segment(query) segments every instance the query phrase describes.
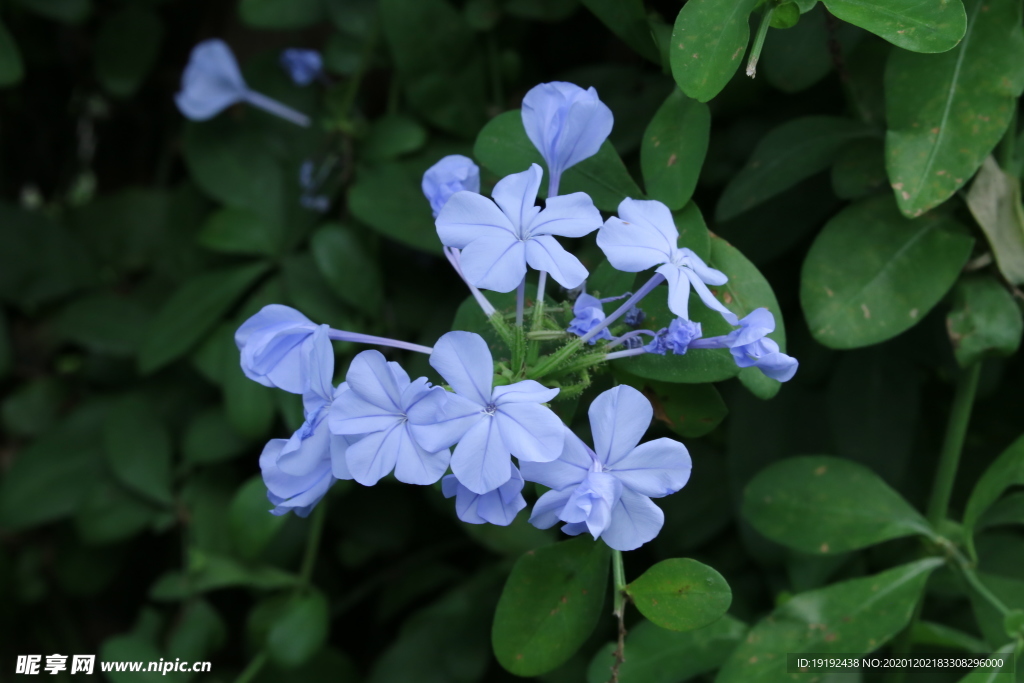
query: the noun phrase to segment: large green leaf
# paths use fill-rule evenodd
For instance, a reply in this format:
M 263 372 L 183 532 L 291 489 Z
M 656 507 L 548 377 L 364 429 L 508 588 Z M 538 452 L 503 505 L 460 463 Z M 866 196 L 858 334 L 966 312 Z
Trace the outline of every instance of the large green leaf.
M 720 92 L 732 77 L 742 61 L 749 38 L 748 18 L 758 0 L 691 0 L 683 6 L 676 19 L 670 45 L 670 59 L 672 74 L 680 88 L 689 96 L 702 102 L 707 102 Z
M 582 0 L 583 4 L 592 12 L 614 33 L 642 56 L 660 66 L 661 59 L 649 25 L 643 1 L 639 0 Z
M 838 18 L 865 29 L 908 51 L 929 53 L 950 51 L 965 35 L 966 18 L 961 0 L 846 0 L 823 0 L 828 10 Z
M 109 93 L 119 97 L 130 97 L 138 90 L 154 63 L 158 54 L 163 33 L 161 21 L 152 11 L 133 5 L 129 5 L 105 18 L 96 36 L 95 53 L 95 69 L 97 79 Z
M 599 209 L 610 212 L 617 211 L 619 203 L 626 197 L 642 198 L 643 194 L 632 178 L 615 150 L 609 142 L 605 141 L 597 153 L 565 171 L 561 179 L 560 193 L 585 192 L 589 195 Z M 480 131 L 472 153 L 480 163 L 499 177 L 524 171 L 534 162 L 546 168 L 540 154 L 526 135 L 520 110 L 512 110 L 496 116 Z M 546 196 L 547 183 L 543 182 L 540 195 Z
M 349 189 L 348 206 L 356 218 L 384 235 L 410 246 L 426 251 L 440 253 L 442 245 L 437 235 L 429 206 L 420 189 L 420 173 L 412 166 L 398 162 L 389 162 L 360 172 L 355 183 Z
M 240 557 L 249 561 L 257 559 L 287 520 L 287 517 L 274 515 L 269 512 L 273 507 L 267 496 L 267 488 L 260 476 L 254 476 L 240 488 L 232 501 L 230 509 L 230 522 L 233 546 Z
M 569 659 L 587 639 L 599 619 L 607 590 L 610 552 L 609 547 L 586 536 L 529 551 L 517 561 L 506 583 L 495 613 L 492 634 L 492 644 L 499 663 L 510 672 L 522 676 L 533 676 L 553 670 Z
M 321 0 L 241 0 L 238 8 L 239 14 L 243 22 L 253 27 L 277 30 L 302 28 L 316 23 L 325 17 L 324 4 Z
M 371 316 L 378 314 L 383 298 L 383 279 L 374 259 L 366 251 L 352 230 L 336 224 L 322 226 L 313 236 L 311 243 L 311 252 L 324 277 L 331 285 L 336 295 L 345 302 Z
M 988 276 L 963 278 L 954 290 L 953 307 L 947 317 L 947 330 L 954 348 L 956 358 L 961 367 L 968 367 L 988 355 L 1011 356 L 1019 348 L 1024 327 L 1021 310 L 1008 290 L 997 280 Z
M 728 412 L 726 405 L 717 389 L 711 383 L 693 384 L 670 383 L 636 377 L 621 371 L 616 371 L 616 377 L 623 383 L 634 387 L 641 391 L 650 401 L 654 410 L 655 419 L 664 422 L 674 433 L 686 438 L 696 438 L 704 435 L 716 428 L 722 421 Z
M 1015 651 L 1018 643 L 1011 642 L 998 649 L 989 659 L 997 659 L 1003 662 L 1002 666 L 993 668 L 979 667 L 961 679 L 958 683 L 1001 683 L 1008 680 L 1004 674 L 1015 672 Z
M 747 625 L 726 614 L 713 623 L 702 628 L 684 632 L 670 631 L 645 620 L 630 628 L 626 639 L 625 660 L 619 668 L 619 683 L 678 683 L 718 668 L 746 634 Z M 611 678 L 613 644 L 594 655 L 588 671 L 587 683 L 605 683 Z
M 272 661 L 282 667 L 293 668 L 301 665 L 310 659 L 326 643 L 329 627 L 329 616 L 327 600 L 321 593 L 313 591 L 293 598 L 267 634 L 267 650 Z
M 926 559 L 870 576 L 841 582 L 795 596 L 757 624 L 722 667 L 715 683 L 772 683 L 787 679 L 787 653 L 868 653 L 874 651 L 902 630 L 909 621 L 930 573 L 943 562 L 939 559 Z
M 793 186 L 802 180 L 831 166 L 841 149 L 849 142 L 871 136 L 871 129 L 851 119 L 827 116 L 808 116 L 791 120 L 772 130 L 759 142 L 747 164 L 732 179 L 721 196 L 716 209 L 716 220 L 723 221 L 735 217 Z
M 649 196 L 662 202 L 673 210 L 683 209 L 693 194 L 706 155 L 710 132 L 710 113 L 708 107 L 687 97 L 677 89 L 671 93 L 657 112 L 645 131 L 641 148 L 641 162 L 646 190 Z
M 928 536 L 934 535 L 926 520 L 897 493 L 867 468 L 843 459 L 821 456 L 786 459 L 763 470 L 748 484 L 744 493 L 743 516 L 760 532 L 776 542 L 812 554 L 838 553 L 865 547 L 895 538 L 918 534 Z
M 76 24 L 82 21 L 88 16 L 92 9 L 91 0 L 18 0 L 18 3 L 30 10 L 42 16 L 62 22 Z
M 200 412 L 190 420 L 185 430 L 182 445 L 182 457 L 186 464 L 211 464 L 238 457 L 245 449 L 246 443 L 229 423 L 223 408 L 217 407 Z
M 976 484 L 967 503 L 963 519 L 963 526 L 968 549 L 973 557 L 977 557 L 973 535 L 975 526 L 984 512 L 1010 487 L 1024 484 L 1024 436 L 1021 436 L 1002 453 L 988 468 Z
M 991 154 L 985 160 L 967 194 L 966 200 L 972 214 L 983 231 L 992 250 L 1000 272 L 1011 284 L 1018 285 L 1024 284 L 1024 210 L 1021 205 L 1021 194 L 1020 181 L 1001 169 Z
M 171 437 L 167 429 L 159 420 L 146 400 L 136 396 L 121 399 L 109 412 L 104 427 L 104 446 L 107 462 L 116 478 L 128 488 L 158 503 L 168 504 L 172 502 L 171 482 L 172 448 Z
M 59 311 L 53 321 L 55 331 L 61 336 L 97 353 L 119 356 L 131 356 L 138 350 L 151 319 L 150 313 L 142 303 L 134 299 L 109 292 L 98 292 L 72 300 Z
M 626 591 L 639 611 L 653 623 L 663 628 L 675 631 L 689 631 L 710 625 L 724 616 L 732 602 L 732 592 L 726 580 L 713 568 L 691 559 L 674 558 L 658 562 L 627 586 Z
M 901 209 L 907 216 L 918 216 L 947 199 L 973 175 L 1005 132 L 1016 107 L 1016 99 L 1024 89 L 1024 30 L 1021 26 L 1021 6 L 1014 0 L 967 0 L 968 17 L 967 32 L 959 46 L 942 55 L 922 55 L 901 50 L 893 51 L 886 69 L 885 80 L 887 124 L 886 149 L 888 175 Z M 960 3 L 955 2 L 941 3 L 950 8 Z
M 196 344 L 218 321 L 222 316 L 267 269 L 266 264 L 258 263 L 211 271 L 195 276 L 179 288 L 162 307 L 149 327 L 139 355 L 139 367 L 145 373 L 152 372 L 181 356 Z
M 130 538 L 138 534 L 151 524 L 160 510 L 141 497 L 105 477 L 93 487 L 78 510 L 74 522 L 79 537 L 83 543 L 99 545 L 112 543 Z
M 797 25 L 785 31 L 769 31 L 758 66 L 758 71 L 773 87 L 788 93 L 794 93 L 807 89 L 825 77 L 833 67 L 833 58 L 829 51 L 833 41 L 823 39 L 828 29 L 826 22 L 826 11 L 823 6 L 815 4 L 813 8 L 801 16 Z M 835 31 L 835 38 L 845 56 L 864 34 L 857 28 L 842 22 Z
M 23 63 L 18 45 L 4 24 L 0 21 L 0 87 L 6 87 L 20 82 L 24 73 Z
M 812 334 L 818 341 L 833 348 L 853 348 L 869 345 L 894 337 L 919 322 L 949 290 L 970 254 L 974 240 L 965 234 L 957 222 L 946 216 L 930 215 L 912 221 L 902 216 L 890 196 L 881 196 L 856 203 L 843 210 L 828 223 L 812 245 L 802 269 L 800 299 Z
M 227 207 L 211 214 L 203 225 L 197 237 L 198 243 L 207 249 L 231 254 L 274 255 L 280 250 L 281 232 L 278 224 L 263 219 L 254 211 L 242 208 Z

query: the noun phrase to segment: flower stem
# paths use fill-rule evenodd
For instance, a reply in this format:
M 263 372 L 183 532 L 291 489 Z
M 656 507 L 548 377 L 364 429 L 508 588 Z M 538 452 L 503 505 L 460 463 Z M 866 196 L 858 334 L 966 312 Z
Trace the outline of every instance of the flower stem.
M 322 500 L 314 509 L 307 538 L 305 551 L 300 571 L 299 583 L 297 587 L 297 592 L 306 589 L 310 583 L 319 547 L 326 514 L 326 501 Z
M 938 526 L 947 516 L 949 502 L 956 476 L 981 370 L 981 363 L 976 363 L 962 371 L 958 381 L 950 417 L 947 427 L 929 504 L 927 517 L 932 526 Z
M 626 660 L 624 651 L 626 632 L 624 617 L 627 599 L 624 565 L 621 551 L 612 549 L 613 590 L 613 615 L 618 619 L 618 636 L 617 647 L 613 654 L 615 659 L 612 669 L 609 683 L 618 683 L 620 666 Z
M 524 315 L 526 280 L 525 274 L 516 291 L 516 327 L 522 327 L 523 323 Z
M 245 101 L 251 105 L 290 122 L 303 127 L 307 127 L 311 124 L 309 117 L 302 113 L 256 91 L 250 90 L 246 92 Z
M 756 77 L 756 68 L 770 24 L 771 18 L 775 8 L 775 4 L 774 0 L 769 0 L 763 11 L 761 22 L 750 53 L 746 70 L 746 75 L 752 78 Z
M 545 376 L 558 369 L 558 366 L 567 360 L 579 350 L 583 345 L 580 339 L 578 338 L 570 341 L 564 346 L 553 353 L 545 357 L 528 375 L 528 379 L 538 379 Z
M 544 302 L 546 290 L 547 271 L 540 271 L 539 275 L 537 293 L 533 308 L 531 320 L 531 331 L 535 332 L 539 330 L 543 318 L 544 306 Z
M 634 294 L 629 298 L 617 309 L 580 339 L 583 343 L 587 342 L 616 321 L 634 307 L 636 303 L 642 299 L 659 284 L 665 280 L 665 277 L 659 273 L 656 273 Z
M 239 675 L 235 680 L 235 683 L 248 683 L 259 674 L 263 667 L 266 663 L 268 658 L 266 651 L 261 650 L 250 662 L 244 670 Z
M 432 353 L 433 348 L 393 339 L 358 333 L 350 332 L 342 330 L 331 329 L 328 336 L 333 340 L 376 345 L 389 347 L 423 353 L 428 355 Z

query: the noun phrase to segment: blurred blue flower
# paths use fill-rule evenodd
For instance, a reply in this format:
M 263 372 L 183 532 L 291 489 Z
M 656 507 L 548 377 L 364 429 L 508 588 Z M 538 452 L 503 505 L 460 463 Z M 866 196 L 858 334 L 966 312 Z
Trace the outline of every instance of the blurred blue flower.
M 599 100 L 596 90 L 592 87 L 585 90 L 573 84 L 564 82 L 551 82 L 535 86 L 524 96 L 521 113 L 523 124 L 527 134 L 546 162 L 549 172 L 549 197 L 557 196 L 561 176 L 564 171 L 579 162 L 596 154 L 611 132 L 613 125 L 613 115 L 610 109 Z
M 323 61 L 319 52 L 311 49 L 290 48 L 284 50 L 280 56 L 280 64 L 295 84 L 302 86 L 308 85 L 321 75 L 323 68 Z
M 410 409 L 409 415 L 413 433 L 428 451 L 439 450 L 458 443 L 450 461 L 452 469 L 459 482 L 474 493 L 483 494 L 493 491 L 510 480 L 512 473 L 511 455 L 515 455 L 521 461 L 550 461 L 560 456 L 564 437 L 562 421 L 544 403 L 553 399 L 560 390 L 547 388 L 535 381 L 527 380 L 504 386 L 493 387 L 493 360 L 485 340 L 477 334 L 455 330 L 444 335 L 435 344 L 429 362 L 456 392 L 432 393 Z
M 664 514 L 650 499 L 668 495 L 681 489 L 690 478 L 691 460 L 685 445 L 670 439 L 662 438 L 637 446 L 653 417 L 652 405 L 638 390 L 626 385 L 620 385 L 599 395 L 590 406 L 589 414 L 595 446 L 593 451 L 566 428 L 564 451 L 559 459 L 549 463 L 521 462 L 523 478 L 553 489 L 539 497 L 529 521 L 539 528 L 549 528 L 560 520 L 567 523 L 561 528 L 566 534 L 575 535 L 588 530 L 595 539 L 602 538 L 611 548 L 622 551 L 633 550 L 654 538 L 663 526 Z
M 235 57 L 226 43 L 218 39 L 210 39 L 197 44 L 191 54 L 190 59 L 182 75 L 181 89 L 175 96 L 175 101 L 179 109 L 186 118 L 199 121 L 211 118 L 229 106 L 243 101 L 301 126 L 309 126 L 309 117 L 275 100 L 249 89 L 244 80 Z
M 715 298 L 706 285 L 724 285 L 728 280 L 726 275 L 706 265 L 700 257 L 689 248 L 677 248 L 678 232 L 670 211 L 663 203 L 653 200 L 636 200 L 628 198 L 619 203 L 619 215 L 608 219 L 598 233 L 597 242 L 614 268 L 627 272 L 639 272 L 657 266 L 656 271 L 668 281 L 668 302 L 670 310 L 679 317 L 689 320 L 688 309 L 689 290 L 691 285 L 705 305 L 717 311 L 731 324 L 737 324 L 737 317 Z
M 799 366 L 798 360 L 781 352 L 778 343 L 766 336 L 776 328 L 773 314 L 767 308 L 758 308 L 739 321 L 740 327 L 727 335 L 698 340 L 691 344 L 691 348 L 729 348 L 737 365 L 742 368 L 757 367 L 767 376 L 782 382 L 789 381 L 795 374 Z
M 601 226 L 601 216 L 585 192 L 550 198 L 543 210 L 535 205 L 542 174 L 541 168 L 534 163 L 527 171 L 507 176 L 497 183 L 492 194 L 494 202 L 481 195 L 466 191 L 454 193 L 436 219 L 437 233 L 446 246 L 461 249 L 461 265 L 468 282 L 476 287 L 509 293 L 526 277 L 527 265 L 548 273 L 565 288 L 577 287 L 587 276 L 587 270 L 577 258 L 566 251 L 553 236 L 583 237 Z
M 470 159 L 462 155 L 449 155 L 444 157 L 432 166 L 424 173 L 421 185 L 423 193 L 429 202 L 435 218 L 453 194 L 460 191 L 480 192 L 480 176 L 479 167 Z
M 347 391 L 339 393 L 334 399 L 330 410 L 329 425 L 332 433 L 350 436 L 363 435 L 348 448 L 347 463 L 353 478 L 361 484 L 371 487 L 393 470 L 397 479 L 405 483 L 425 485 L 437 482 L 447 469 L 450 457 L 447 446 L 425 449 L 410 430 L 408 412 L 432 393 L 446 394 L 443 388 L 431 386 L 424 376 L 412 382 L 407 374 L 396 362 L 388 362 L 379 351 L 367 350 L 354 357 L 346 376 Z
M 316 380 L 313 374 L 317 363 L 325 363 L 329 357 L 333 372 L 333 351 L 329 336 L 330 329 L 328 325 L 316 325 L 296 309 L 273 303 L 265 307 L 245 321 L 235 333 L 235 342 L 240 352 L 242 370 L 247 377 L 265 386 L 276 387 L 295 394 L 304 394 L 309 388 L 310 382 Z
M 442 479 L 442 490 L 445 498 L 456 498 L 456 512 L 461 521 L 472 524 L 488 523 L 501 526 L 509 526 L 520 510 L 525 508 L 527 504 L 522 494 L 525 483 L 521 474 L 516 467 L 512 466 L 512 477 L 496 489 L 482 495 L 473 492 L 460 483 L 455 475 L 448 475 Z
M 570 321 L 567 331 L 581 337 L 605 320 L 602 301 L 588 294 L 580 294 L 575 301 L 573 309 L 575 317 Z M 598 339 L 612 340 L 612 336 L 606 327 L 598 334 L 589 340 L 590 345 L 595 344 Z
M 646 315 L 644 311 L 638 307 L 634 306 L 624 315 L 623 320 L 628 326 L 636 328 L 646 319 Z

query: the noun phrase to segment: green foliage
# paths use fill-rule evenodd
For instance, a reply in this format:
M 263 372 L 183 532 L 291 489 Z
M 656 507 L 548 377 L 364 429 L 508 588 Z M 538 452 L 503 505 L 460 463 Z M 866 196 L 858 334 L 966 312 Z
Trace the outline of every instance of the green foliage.
M 711 0 L 694 0 L 686 3 L 676 19 L 671 39 L 670 58 L 673 77 L 684 93 L 701 102 L 707 102 L 718 94 L 730 80 L 743 59 L 749 38 L 748 17 L 757 4 L 757 0 L 729 0 L 722 2 Z
M 974 277 L 961 280 L 953 294 L 953 309 L 947 317 L 947 327 L 958 363 L 965 368 L 979 361 L 986 355 L 1011 356 L 1019 347 L 1024 326 L 1020 309 L 1014 301 L 1012 295 L 996 280 L 986 277 Z
M 646 189 L 649 196 L 660 201 L 673 210 L 682 209 L 691 198 L 706 154 L 710 128 L 710 114 L 706 105 L 691 100 L 676 89 L 658 110 L 645 132 L 641 149 L 641 162 Z
M 727 612 L 732 600 L 732 593 L 725 579 L 714 569 L 692 559 L 668 559 L 654 565 L 627 586 L 626 591 L 639 611 L 653 623 L 663 628 L 675 631 L 689 631 L 705 627 L 719 620 Z
M 1001 274 L 1013 285 L 1024 284 L 1024 210 L 1021 205 L 1020 180 L 1004 172 L 990 155 L 984 161 L 966 197 L 967 205 L 988 241 Z
M 905 50 L 922 53 L 946 52 L 955 47 L 965 36 L 966 17 L 963 4 L 958 0 L 930 0 L 926 3 L 910 0 L 822 0 L 829 11 L 837 17 L 868 30 Z
M 973 556 L 976 556 L 975 543 L 973 534 L 975 526 L 983 513 L 1009 488 L 1024 482 L 1024 437 L 1020 437 L 995 460 L 978 481 L 971 494 L 964 513 L 963 524 L 967 547 Z

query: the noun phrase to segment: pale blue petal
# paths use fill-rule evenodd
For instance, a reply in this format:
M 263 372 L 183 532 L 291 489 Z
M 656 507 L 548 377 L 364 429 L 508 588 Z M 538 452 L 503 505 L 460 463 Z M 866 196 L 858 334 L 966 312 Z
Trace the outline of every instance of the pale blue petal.
M 476 239 L 486 236 L 506 236 L 517 238 L 518 233 L 508 218 L 494 202 L 475 192 L 460 191 L 451 196 L 440 211 L 435 222 L 438 235 L 442 243 L 446 246 L 462 249 Z
M 658 267 L 656 272 L 662 275 L 666 278 L 668 290 L 668 305 L 671 312 L 684 320 L 688 320 L 688 303 L 690 288 L 690 280 L 681 272 L 684 270 L 673 264 L 665 264 Z
M 524 481 L 518 470 L 513 465 L 512 470 L 512 478 L 496 490 L 479 496 L 477 502 L 477 513 L 484 520 L 489 523 L 500 526 L 507 526 L 512 523 L 519 512 L 526 507 L 527 503 L 521 493 L 524 487 Z
M 741 327 L 728 335 L 731 346 L 743 346 L 760 340 L 775 330 L 775 322 L 773 314 L 766 308 L 761 307 L 755 310 L 739 321 Z
M 721 303 L 708 288 L 696 273 L 688 268 L 682 268 L 682 272 L 689 280 L 691 284 L 703 303 L 708 307 L 719 312 L 726 321 L 733 325 L 738 325 L 738 317 Z
M 302 476 L 307 474 L 318 466 L 324 461 L 330 461 L 330 438 L 331 434 L 326 419 L 320 419 L 306 438 L 293 438 L 288 441 L 288 445 L 283 449 L 277 461 L 277 466 L 283 473 L 294 476 Z M 303 425 L 296 434 L 306 431 L 308 425 Z
M 480 187 L 480 176 L 479 167 L 470 159 L 462 155 L 449 155 L 442 158 L 425 172 L 421 184 L 422 191 L 430 203 L 433 214 L 436 217 L 448 201 L 456 192 L 463 191 L 479 193 Z
M 221 39 L 209 39 L 198 44 L 193 48 L 189 62 L 182 75 L 181 89 L 175 96 L 175 102 L 184 116 L 192 120 L 205 120 L 211 118 L 227 107 L 242 100 L 246 96 L 247 88 L 235 58 L 230 48 Z
M 647 497 L 625 488 L 617 504 L 612 511 L 610 524 L 601 537 L 609 547 L 621 551 L 633 550 L 654 539 L 660 531 L 664 522 L 664 513 Z
M 570 289 L 580 286 L 586 279 L 589 274 L 587 270 L 577 258 L 568 252 L 552 236 L 544 235 L 538 237 L 534 237 L 526 241 L 525 258 L 527 263 L 535 269 L 549 273 L 551 277 L 565 288 Z
M 596 90 L 592 88 L 585 90 L 573 84 L 564 82 L 552 82 L 538 85 L 531 89 L 523 99 L 522 118 L 527 135 L 541 153 L 552 172 L 558 174 L 582 160 L 595 154 L 611 132 L 614 120 L 611 110 L 599 100 Z
M 645 235 L 651 246 L 655 246 L 664 253 L 671 255 L 676 248 L 678 240 L 678 231 L 670 210 L 661 202 L 654 200 L 638 200 L 626 197 L 620 204 L 618 208 L 618 217 Z
M 461 253 L 460 258 L 463 272 L 468 282 L 478 288 L 504 293 L 516 289 L 526 273 L 526 251 L 523 242 L 511 236 L 486 236 L 474 240 Z
M 366 486 L 372 486 L 394 469 L 400 447 L 400 441 L 405 432 L 401 424 L 396 422 L 390 429 L 371 433 L 349 446 L 346 457 L 350 473 L 357 482 Z
M 690 267 L 700 278 L 703 282 L 709 285 L 718 286 L 724 285 L 728 281 L 728 277 L 720 271 L 710 267 L 694 252 L 688 248 L 683 248 L 679 250 L 684 256 Z
M 600 212 L 594 205 L 592 199 L 582 191 L 571 194 L 553 197 L 546 200 L 545 207 L 536 217 L 528 227 L 527 236 L 552 235 L 573 238 L 583 237 L 600 228 L 603 222 Z
M 649 427 L 653 416 L 653 410 L 649 400 L 639 391 L 629 385 L 620 385 L 602 393 L 590 405 L 589 414 L 597 457 L 604 465 L 613 466 L 633 450 Z
M 520 462 L 520 468 L 525 479 L 556 490 L 562 490 L 575 487 L 584 480 L 595 462 L 595 456 L 585 443 L 568 428 L 564 428 L 564 448 L 558 459 L 548 462 Z
M 441 480 L 443 497 L 447 498 L 451 498 L 457 495 L 460 486 L 457 478 L 453 475 L 447 475 Z
M 495 387 L 492 393 L 492 400 L 497 405 L 502 405 L 508 403 L 522 403 L 526 402 L 539 403 L 546 403 L 554 399 L 561 389 L 556 388 L 550 389 L 533 380 L 523 380 L 514 384 Z
M 401 385 L 383 355 L 377 350 L 368 350 L 357 354 L 351 363 L 346 376 L 346 380 L 350 390 L 369 403 L 396 414 L 403 412 L 401 408 L 401 396 L 405 386 Z
M 656 230 L 649 229 L 623 221 L 621 218 L 613 216 L 609 218 L 599 230 L 596 241 L 608 260 L 615 269 L 626 272 L 639 272 L 666 263 L 671 261 L 671 249 L 666 246 L 664 237 Z
M 564 425 L 553 411 L 537 403 L 507 403 L 498 407 L 495 418 L 505 445 L 521 462 L 549 462 L 558 458 L 564 448 Z
M 511 478 L 511 454 L 504 442 L 495 419 L 488 417 L 479 421 L 465 434 L 456 447 L 451 460 L 452 470 L 462 484 L 475 493 L 482 494 L 496 489 Z
M 335 478 L 341 480 L 351 480 L 352 476 L 347 464 L 347 450 L 349 446 L 359 440 L 359 436 L 352 436 L 332 434 L 330 440 L 330 453 L 332 473 Z
M 306 86 L 313 82 L 323 71 L 323 59 L 319 52 L 311 49 L 290 48 L 283 51 L 279 59 L 281 65 L 295 84 L 301 86 Z
M 526 229 L 534 220 L 541 208 L 535 205 L 543 173 L 541 167 L 536 164 L 531 164 L 530 168 L 525 171 L 506 176 L 495 185 L 492 196 L 502 212 L 506 215 L 513 226 L 517 237 L 523 239 L 526 235 Z
M 260 457 L 259 462 L 265 484 L 270 492 L 279 500 L 289 500 L 301 495 L 317 487 L 325 476 L 330 477 L 331 467 L 329 459 L 321 461 L 318 465 L 308 472 L 300 476 L 290 475 L 281 471 L 277 464 L 282 450 L 287 442 L 283 439 L 273 439 L 267 443 Z
M 333 379 L 334 369 L 334 351 L 329 335 L 329 326 L 325 324 L 317 327 L 311 336 L 303 342 L 301 359 L 304 364 L 302 371 L 308 378 L 308 393 L 312 394 L 324 402 L 329 404 L 334 393 Z M 304 394 L 304 403 L 308 399 Z M 274 378 L 274 372 L 269 377 Z
M 487 343 L 479 334 L 463 331 L 454 331 L 445 334 L 435 343 L 429 361 L 431 365 L 459 395 L 476 403 L 482 407 L 491 402 L 493 375 L 493 359 Z
M 799 365 L 798 360 L 778 351 L 778 345 L 770 339 L 766 338 L 760 342 L 742 347 L 737 347 L 730 349 L 738 367 L 758 367 L 766 376 L 781 382 L 789 381 L 795 374 Z M 761 353 L 756 357 L 749 354 L 750 346 L 762 345 L 766 348 L 758 349 Z M 768 347 L 766 342 L 772 342 L 772 346 Z
M 400 436 L 397 443 L 397 458 L 395 468 L 395 478 L 402 482 L 410 484 L 425 485 L 433 484 L 439 480 L 448 468 L 450 457 L 450 451 L 446 448 L 436 452 L 429 452 L 418 444 L 410 430 L 408 424 L 404 424 L 399 428 Z
M 337 481 L 332 475 L 329 466 L 320 475 L 316 480 L 310 483 L 309 488 L 293 497 L 285 499 L 275 495 L 268 490 L 268 498 L 276 507 L 269 512 L 279 517 L 290 511 L 294 512 L 297 516 L 306 518 L 326 494 L 330 487 Z
M 573 308 L 574 315 L 579 316 L 583 315 L 587 309 L 595 309 L 601 312 L 603 319 L 603 305 L 600 299 L 585 293 L 583 293 L 578 296 Z
M 534 506 L 529 522 L 536 527 L 542 529 L 547 529 L 559 522 L 561 514 L 574 489 L 570 488 L 561 491 L 555 490 L 548 491 L 539 497 Z
M 610 524 L 612 509 L 617 503 L 623 491 L 623 484 L 612 475 L 602 472 L 590 472 L 584 482 L 574 489 L 561 514 L 563 520 L 570 523 L 586 523 L 588 530 L 596 541 Z
M 408 416 L 414 439 L 427 451 L 434 452 L 454 445 L 478 422 L 486 417 L 480 405 L 461 396 L 447 392 L 437 386 L 438 392 L 432 391 L 409 409 Z
M 327 420 L 333 433 L 351 435 L 366 434 L 387 429 L 402 419 L 401 415 L 388 408 L 382 408 L 362 399 L 353 391 L 347 391 L 337 396 L 332 403 Z
M 684 487 L 689 479 L 692 466 L 691 458 L 685 446 L 677 441 L 667 438 L 660 438 L 638 446 L 608 469 L 615 476 L 628 488 L 643 495 L 654 498 L 661 497 L 674 493 Z
M 268 305 L 244 322 L 235 333 L 235 341 L 240 353 L 241 368 L 247 377 L 265 386 L 280 388 L 291 393 L 301 394 L 307 391 L 310 379 L 306 357 L 315 347 L 309 341 L 319 326 L 294 309 L 279 305 Z
M 574 536 L 589 532 L 588 526 L 584 521 L 579 523 L 567 523 L 561 527 L 561 531 L 567 535 Z

